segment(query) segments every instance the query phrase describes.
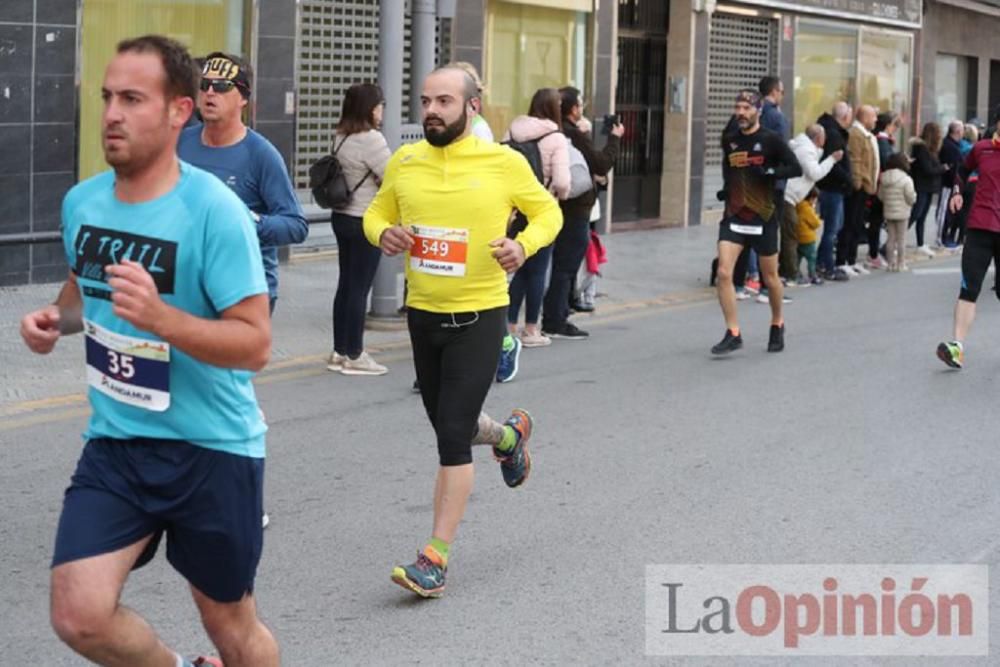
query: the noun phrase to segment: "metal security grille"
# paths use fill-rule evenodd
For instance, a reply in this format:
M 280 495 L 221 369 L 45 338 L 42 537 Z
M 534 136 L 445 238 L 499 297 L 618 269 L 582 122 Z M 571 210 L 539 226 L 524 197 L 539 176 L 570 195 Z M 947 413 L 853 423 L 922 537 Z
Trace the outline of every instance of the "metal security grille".
M 301 19 L 298 46 L 298 105 L 296 139 L 295 176 L 296 188 L 307 188 L 309 166 L 329 151 L 345 92 L 353 83 L 378 80 L 379 4 L 373 0 L 301 0 L 300 5 Z M 403 121 L 407 121 L 410 81 L 410 3 L 406 2 L 404 34 L 404 66 Z M 451 19 L 439 19 L 436 32 L 437 63 L 450 60 Z
M 721 206 L 715 195 L 722 186 L 720 137 L 731 116 L 735 94 L 744 88 L 756 88 L 762 76 L 777 74 L 778 46 L 778 21 L 773 19 L 716 13 L 712 16 L 709 44 L 708 100 L 707 104 L 704 186 L 704 208 L 717 208 Z

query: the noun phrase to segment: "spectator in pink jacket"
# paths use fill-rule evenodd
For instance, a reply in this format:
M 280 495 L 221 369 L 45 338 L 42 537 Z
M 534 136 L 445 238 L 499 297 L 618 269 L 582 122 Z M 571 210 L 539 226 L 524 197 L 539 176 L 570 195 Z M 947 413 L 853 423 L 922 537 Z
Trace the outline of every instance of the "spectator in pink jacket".
M 570 190 L 569 156 L 566 137 L 561 131 L 561 98 L 557 89 L 545 88 L 537 91 L 533 97 L 528 114 L 516 117 L 503 140 L 511 139 L 521 143 L 536 141 L 542 161 L 544 185 L 559 199 L 566 199 Z M 511 333 L 516 335 L 521 306 L 525 303 L 525 326 L 520 338 L 525 348 L 549 345 L 552 341 L 539 330 L 539 319 L 545 288 L 545 282 L 552 251 L 551 244 L 530 257 L 514 276 L 509 286 L 510 302 L 508 314 L 508 325 Z

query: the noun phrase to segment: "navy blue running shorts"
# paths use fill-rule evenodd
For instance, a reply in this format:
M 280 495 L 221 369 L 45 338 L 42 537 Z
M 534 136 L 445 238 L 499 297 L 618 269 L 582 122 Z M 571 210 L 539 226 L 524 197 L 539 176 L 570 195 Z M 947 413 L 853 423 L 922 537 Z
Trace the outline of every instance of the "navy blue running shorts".
M 84 448 L 66 494 L 57 531 L 52 566 L 117 551 L 153 535 L 132 569 L 140 568 L 152 559 L 165 532 L 167 540 L 167 560 L 190 584 L 216 602 L 237 602 L 253 590 L 254 579 L 262 550 L 262 508 L 264 461 L 200 447 L 183 441 L 138 438 L 129 440 L 91 439 Z

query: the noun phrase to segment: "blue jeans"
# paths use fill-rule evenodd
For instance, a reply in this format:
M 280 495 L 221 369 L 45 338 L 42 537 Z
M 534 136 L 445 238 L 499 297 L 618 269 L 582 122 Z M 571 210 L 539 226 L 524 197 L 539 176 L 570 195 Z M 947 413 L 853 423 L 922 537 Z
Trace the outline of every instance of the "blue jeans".
M 382 251 L 368 242 L 363 232 L 361 218 L 334 212 L 332 216 L 332 224 L 338 246 L 339 278 L 333 305 L 334 352 L 355 359 L 364 351 L 363 339 L 367 301 Z
M 836 192 L 820 191 L 819 198 L 819 212 L 824 224 L 822 236 L 819 246 L 817 263 L 819 268 L 828 271 L 833 271 L 835 266 L 834 261 L 834 253 L 838 235 L 843 225 L 844 219 L 844 195 Z
M 538 324 L 544 295 L 548 270 L 554 247 L 550 244 L 528 259 L 515 274 L 509 286 L 510 303 L 507 318 L 508 324 L 517 324 L 521 303 L 525 301 L 525 323 L 531 325 Z

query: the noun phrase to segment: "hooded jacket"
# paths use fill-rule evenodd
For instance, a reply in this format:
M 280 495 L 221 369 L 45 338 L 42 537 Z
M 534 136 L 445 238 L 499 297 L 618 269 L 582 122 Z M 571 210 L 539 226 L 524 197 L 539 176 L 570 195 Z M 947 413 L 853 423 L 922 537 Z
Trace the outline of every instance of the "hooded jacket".
M 878 196 L 882 203 L 884 220 L 909 220 L 912 208 L 916 201 L 916 192 L 913 181 L 907 173 L 900 169 L 890 169 L 882 173 L 879 186 Z
M 845 154 L 844 158 L 833 167 L 828 175 L 816 184 L 821 191 L 834 192 L 841 194 L 847 194 L 853 191 L 853 186 L 850 161 L 847 149 L 848 131 L 840 126 L 831 114 L 825 113 L 816 121 L 826 130 L 826 141 L 823 151 L 822 158 L 824 159 L 839 150 L 843 150 Z
M 797 159 L 804 175 L 787 181 L 784 198 L 787 203 L 796 205 L 805 198 L 815 185 L 819 181 L 828 175 L 836 163 L 831 155 L 820 161 L 823 150 L 816 146 L 812 140 L 806 134 L 802 133 L 793 138 L 789 144 Z
M 949 136 L 945 136 L 943 140 L 941 149 L 939 153 L 939 160 L 942 165 L 951 167 L 942 177 L 942 188 L 952 188 L 954 184 L 956 175 L 963 162 L 963 155 L 960 142 Z
M 918 137 L 910 139 L 910 148 L 912 161 L 911 168 L 911 176 L 917 193 L 926 193 L 939 194 L 942 188 L 942 176 L 947 170 L 939 161 L 938 156 L 930 151 L 926 143 Z
M 560 132 L 560 128 L 551 120 L 524 115 L 515 118 L 504 137 L 504 141 L 511 139 L 518 142 L 538 141 L 538 146 L 542 161 L 544 182 L 551 193 L 561 200 L 566 198 L 570 189 L 569 155 L 565 136 Z

